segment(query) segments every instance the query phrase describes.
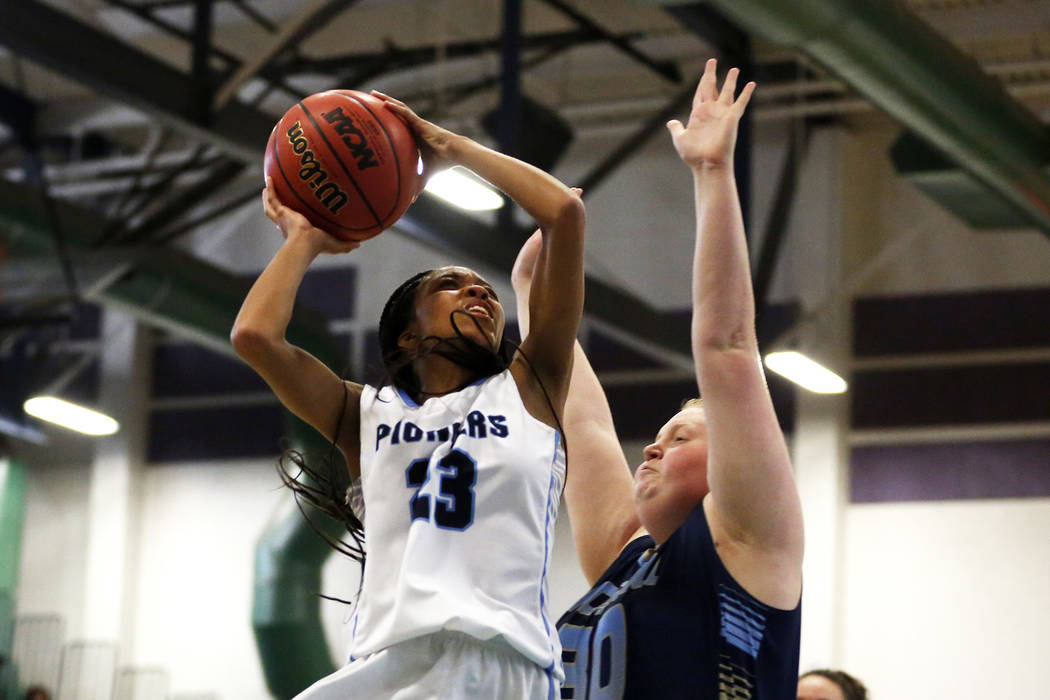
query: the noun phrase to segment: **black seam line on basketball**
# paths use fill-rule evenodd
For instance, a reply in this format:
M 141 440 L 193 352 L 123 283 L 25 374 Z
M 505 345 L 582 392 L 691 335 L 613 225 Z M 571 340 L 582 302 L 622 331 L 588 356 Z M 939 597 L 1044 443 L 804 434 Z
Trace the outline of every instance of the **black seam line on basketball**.
M 332 215 L 329 211 L 316 208 L 309 200 L 306 200 L 296 192 L 289 182 L 289 186 L 304 205 L 334 227 L 350 232 L 369 231 L 375 228 L 373 226 L 353 227 L 341 224 L 329 217 Z M 298 105 L 303 113 L 308 117 L 313 124 L 316 130 L 320 133 L 316 123 L 312 118 L 300 101 Z M 371 209 L 369 204 L 355 183 L 355 186 L 362 201 Z M 287 177 L 284 178 L 289 181 Z
M 299 106 L 310 121 L 321 138 L 328 147 L 332 155 L 343 170 L 346 176 L 357 192 L 361 200 L 375 219 L 378 226 L 383 229 L 383 220 L 378 214 L 352 175 L 340 156 L 318 124 L 312 113 L 306 107 L 301 100 Z
M 336 222 L 327 220 L 326 212 L 316 210 L 311 202 L 305 199 L 299 194 L 294 185 L 285 171 L 277 150 L 276 135 L 276 130 L 270 135 L 274 140 L 274 160 L 282 178 L 285 182 L 289 190 L 303 205 L 308 210 L 320 216 L 335 227 L 351 231 L 368 229 L 354 229 L 342 225 Z
M 385 222 L 386 217 L 391 216 L 396 210 L 401 198 L 401 183 L 400 162 L 398 156 L 397 149 L 392 138 L 383 121 L 363 101 L 358 98 L 340 91 L 340 93 L 356 102 L 372 116 L 375 122 L 383 131 L 391 148 L 394 158 L 393 158 L 397 175 L 397 195 L 390 210 L 383 218 Z M 415 138 L 413 134 L 413 143 Z M 400 118 L 395 115 L 395 118 Z

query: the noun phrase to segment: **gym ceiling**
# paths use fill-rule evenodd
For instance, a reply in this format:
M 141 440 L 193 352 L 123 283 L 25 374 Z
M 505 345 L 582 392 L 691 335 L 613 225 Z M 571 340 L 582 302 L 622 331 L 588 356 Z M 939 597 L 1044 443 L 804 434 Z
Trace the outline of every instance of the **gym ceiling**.
M 831 122 L 858 128 L 891 122 L 902 132 L 890 153 L 898 173 L 976 230 L 1036 230 L 1050 236 L 1050 138 L 1043 117 L 1050 105 L 1050 0 L 716 0 L 688 3 L 647 0 L 12 0 L 4 4 L 0 32 L 0 365 L 14 346 L 33 338 L 67 344 L 54 372 L 74 372 L 83 355 L 72 341 L 83 304 L 118 304 L 141 320 L 227 354 L 226 334 L 244 289 L 235 272 L 196 257 L 185 239 L 246 206 L 257 206 L 263 147 L 273 123 L 293 100 L 325 88 L 382 85 L 434 120 L 498 143 L 512 139 L 539 162 L 555 162 L 564 146 L 525 127 L 501 130 L 507 119 L 620 133 L 619 147 L 595 156 L 580 185 L 591 192 L 687 105 L 704 60 L 714 52 L 762 84 L 750 111 L 752 120 L 795 120 L 805 128 Z M 588 314 L 624 335 L 641 337 L 678 359 L 688 356 L 679 316 L 659 312 L 631 292 L 588 278 Z M 397 232 L 450 247 L 470 258 L 507 270 L 513 253 L 487 245 L 488 227 L 422 198 Z M 758 305 L 764 304 L 781 237 L 775 216 L 761 250 L 755 250 Z M 307 319 L 300 330 L 325 346 L 325 331 Z M 166 307 L 153 303 L 161 287 L 177 290 Z

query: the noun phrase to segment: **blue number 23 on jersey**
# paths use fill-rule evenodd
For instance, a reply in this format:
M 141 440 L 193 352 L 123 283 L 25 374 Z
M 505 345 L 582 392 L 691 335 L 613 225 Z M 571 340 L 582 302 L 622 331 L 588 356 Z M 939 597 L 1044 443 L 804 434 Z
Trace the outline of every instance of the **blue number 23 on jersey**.
M 435 470 L 439 479 L 436 507 L 433 507 L 431 495 L 419 493 L 432 476 L 428 467 L 430 461 L 426 458 L 414 460 L 406 470 L 406 488 L 416 488 L 409 504 L 411 518 L 432 521 L 441 529 L 464 530 L 473 523 L 475 496 L 474 492 L 477 476 L 476 462 L 470 455 L 460 449 L 453 449 L 437 462 Z

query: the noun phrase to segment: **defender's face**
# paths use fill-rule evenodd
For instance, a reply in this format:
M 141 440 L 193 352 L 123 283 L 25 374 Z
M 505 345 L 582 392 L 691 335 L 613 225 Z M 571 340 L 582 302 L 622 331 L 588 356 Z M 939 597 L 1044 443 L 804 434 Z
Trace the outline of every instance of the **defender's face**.
M 505 326 L 504 311 L 492 286 L 475 272 L 467 268 L 458 266 L 437 269 L 421 284 L 416 294 L 414 330 L 418 337 L 434 336 L 449 338 L 456 336 L 450 315 L 454 318 L 455 325 L 463 335 L 482 345 L 497 349 Z
M 682 410 L 670 419 L 659 431 L 655 441 L 644 449 L 645 460 L 636 470 L 634 478 L 634 492 L 636 505 L 643 525 L 667 515 L 686 513 L 700 503 L 709 490 L 707 480 L 707 428 L 703 408 L 691 407 Z

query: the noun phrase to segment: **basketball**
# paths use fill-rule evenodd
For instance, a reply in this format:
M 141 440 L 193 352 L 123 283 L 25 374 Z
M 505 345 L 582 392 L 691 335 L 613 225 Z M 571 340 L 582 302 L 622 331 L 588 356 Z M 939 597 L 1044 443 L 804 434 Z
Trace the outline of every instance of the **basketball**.
M 409 207 L 418 191 L 420 177 L 417 171 L 419 151 L 411 130 L 399 117 L 384 107 L 382 100 L 356 90 L 329 90 L 308 96 L 289 109 L 272 130 L 265 152 L 264 172 L 281 202 L 304 215 L 314 225 L 343 240 L 361 241 L 377 235 L 397 221 Z

